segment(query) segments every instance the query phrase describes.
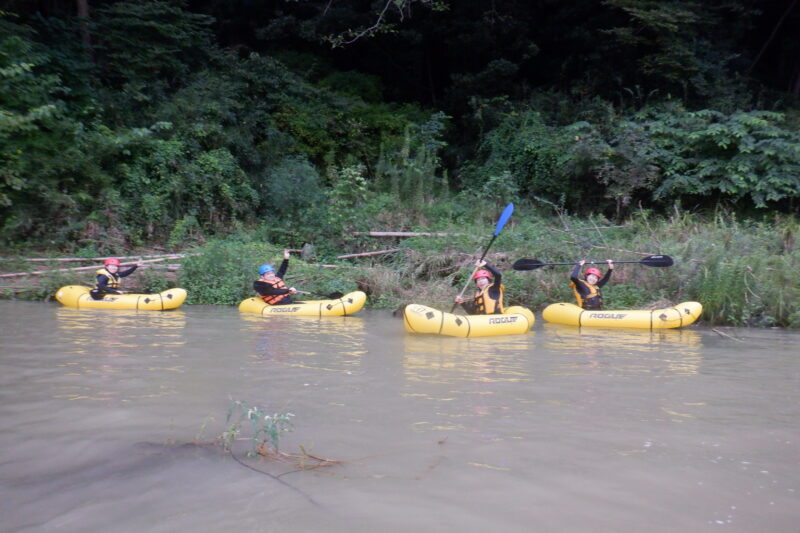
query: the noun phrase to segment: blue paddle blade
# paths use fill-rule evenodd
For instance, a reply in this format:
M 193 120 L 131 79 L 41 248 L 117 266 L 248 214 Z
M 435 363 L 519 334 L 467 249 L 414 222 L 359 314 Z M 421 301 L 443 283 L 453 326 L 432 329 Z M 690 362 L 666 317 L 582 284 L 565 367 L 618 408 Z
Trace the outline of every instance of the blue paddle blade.
M 514 206 L 513 203 L 509 203 L 504 210 L 499 219 L 497 223 L 495 233 L 494 231 L 494 236 L 498 236 L 501 231 L 508 220 L 511 216 L 514 210 Z

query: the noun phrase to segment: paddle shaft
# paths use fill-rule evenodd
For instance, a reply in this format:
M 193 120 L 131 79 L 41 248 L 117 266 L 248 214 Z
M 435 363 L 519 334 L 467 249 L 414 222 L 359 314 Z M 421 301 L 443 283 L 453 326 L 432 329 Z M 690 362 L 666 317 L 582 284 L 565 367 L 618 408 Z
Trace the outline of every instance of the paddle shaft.
M 540 266 L 546 266 L 567 265 L 576 265 L 578 262 L 553 262 L 551 263 L 541 263 Z M 584 265 L 585 264 L 607 264 L 607 261 L 603 260 L 604 261 L 585 261 Z M 632 261 L 613 261 L 613 263 L 640 263 L 640 261 Z
M 640 260 L 629 260 L 611 261 L 614 263 L 626 263 L 639 264 L 651 267 L 666 267 L 674 265 L 671 257 L 663 255 L 655 255 L 646 257 Z M 542 267 L 547 266 L 568 265 L 572 266 L 577 264 L 577 262 L 552 262 L 544 263 L 534 259 L 523 258 L 516 261 L 512 267 L 516 270 L 533 270 Z M 609 261 L 585 261 L 584 264 L 604 264 Z

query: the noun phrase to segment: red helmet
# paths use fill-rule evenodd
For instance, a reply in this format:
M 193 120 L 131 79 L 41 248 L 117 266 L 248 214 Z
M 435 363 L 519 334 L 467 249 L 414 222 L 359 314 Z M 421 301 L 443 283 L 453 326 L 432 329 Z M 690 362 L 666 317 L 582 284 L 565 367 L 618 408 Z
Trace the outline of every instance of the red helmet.
M 109 258 L 104 261 L 104 266 L 113 265 L 120 266 L 121 263 L 120 263 L 119 259 L 115 258 Z
M 477 271 L 472 276 L 473 280 L 476 280 L 481 277 L 490 278 L 492 277 L 490 272 L 487 270 L 482 269 Z
M 602 274 L 600 270 L 596 268 L 592 267 L 585 269 L 585 275 L 588 276 L 588 275 L 593 274 L 597 276 L 598 278 L 602 277 Z

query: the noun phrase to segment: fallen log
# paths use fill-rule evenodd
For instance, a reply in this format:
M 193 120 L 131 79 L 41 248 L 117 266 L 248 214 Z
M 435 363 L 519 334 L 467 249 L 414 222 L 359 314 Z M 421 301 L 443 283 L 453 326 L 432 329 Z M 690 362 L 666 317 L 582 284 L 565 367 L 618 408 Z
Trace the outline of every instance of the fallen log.
M 360 253 L 353 254 L 349 254 L 337 256 L 338 259 L 344 259 L 349 258 L 370 256 L 386 254 L 393 253 L 401 250 L 401 248 L 394 248 L 392 249 L 380 250 L 376 251 Z
M 92 266 L 54 269 L 40 270 L 35 271 L 0 274 L 0 278 L 8 278 L 30 276 L 46 274 L 56 272 L 74 272 L 96 270 L 100 265 L 94 265 Z M 143 263 L 152 263 L 164 261 L 171 258 L 163 257 L 163 258 L 144 260 Z M 121 266 L 129 266 L 134 265 L 138 262 L 126 262 L 121 264 Z
M 40 262 L 95 262 L 104 261 L 108 257 L 85 258 L 69 257 L 67 258 L 0 258 L 3 261 L 17 261 Z M 127 259 L 148 258 L 169 258 L 174 259 L 183 258 L 192 255 L 200 255 L 198 254 L 179 254 L 153 254 L 130 256 L 121 256 L 117 258 L 121 260 Z
M 551 228 L 555 231 L 567 233 L 571 231 L 597 230 L 610 229 L 614 229 L 623 228 L 627 226 L 621 225 L 614 225 L 612 226 L 600 226 L 584 227 L 563 229 L 557 228 Z
M 460 236 L 465 235 L 460 233 L 432 232 L 402 232 L 388 231 L 384 232 L 378 231 L 372 231 L 368 232 L 353 232 L 352 235 L 357 236 L 388 237 L 409 237 L 424 236 L 441 237 Z

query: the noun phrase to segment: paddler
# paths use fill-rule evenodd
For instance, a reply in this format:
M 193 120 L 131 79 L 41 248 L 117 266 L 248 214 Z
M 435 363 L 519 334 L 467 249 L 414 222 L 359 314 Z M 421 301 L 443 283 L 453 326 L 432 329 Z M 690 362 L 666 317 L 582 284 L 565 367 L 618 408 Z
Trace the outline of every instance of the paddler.
M 141 259 L 135 264 L 124 270 L 120 270 L 121 263 L 119 259 L 115 258 L 107 258 L 104 262 L 104 267 L 96 271 L 96 286 L 90 292 L 90 296 L 95 300 L 101 300 L 106 294 L 125 294 L 121 289 L 121 278 L 126 277 L 133 273 L 138 267 L 144 264 Z
M 471 301 L 465 301 L 461 295 L 455 297 L 455 302 L 463 307 L 468 314 L 476 315 L 481 314 L 499 314 L 503 313 L 503 296 L 505 288 L 501 284 L 502 277 L 500 272 L 495 269 L 492 265 L 483 260 L 476 261 L 477 269 L 472 276 L 476 286 L 476 293 Z
M 606 261 L 609 268 L 604 276 L 599 269 L 592 267 L 586 269 L 584 273 L 585 279 L 579 279 L 580 270 L 587 261 L 581 260 L 576 265 L 570 275 L 570 286 L 573 290 L 578 306 L 588 310 L 598 310 L 602 309 L 603 305 L 601 288 L 609 281 L 614 267 L 612 259 Z
M 253 282 L 253 288 L 264 302 L 271 305 L 280 305 L 292 303 L 291 295 L 297 292 L 294 287 L 287 287 L 282 278 L 285 274 L 288 268 L 290 254 L 289 250 L 283 250 L 284 258 L 279 267 L 277 273 L 271 264 L 264 264 L 259 267 L 259 279 Z

